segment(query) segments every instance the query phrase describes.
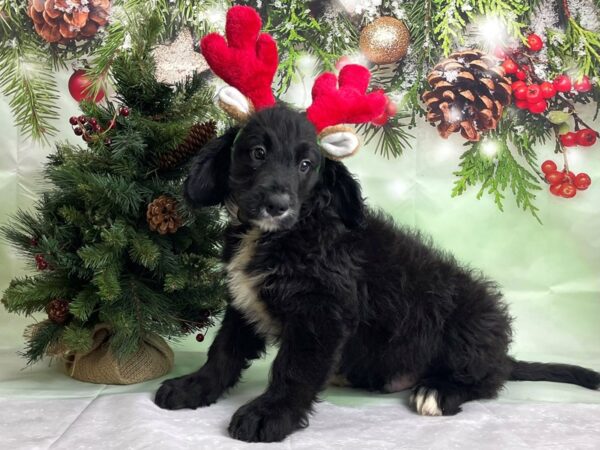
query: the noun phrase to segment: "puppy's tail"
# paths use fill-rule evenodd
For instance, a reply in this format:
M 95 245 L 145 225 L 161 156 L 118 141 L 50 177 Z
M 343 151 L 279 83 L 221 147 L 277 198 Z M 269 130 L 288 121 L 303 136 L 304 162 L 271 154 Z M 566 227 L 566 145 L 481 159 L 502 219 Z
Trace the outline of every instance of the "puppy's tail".
M 512 370 L 509 379 L 523 381 L 548 381 L 573 384 L 595 390 L 600 388 L 600 373 L 594 371 L 589 369 L 574 365 L 554 363 L 545 363 L 520 361 L 510 358 L 512 365 Z

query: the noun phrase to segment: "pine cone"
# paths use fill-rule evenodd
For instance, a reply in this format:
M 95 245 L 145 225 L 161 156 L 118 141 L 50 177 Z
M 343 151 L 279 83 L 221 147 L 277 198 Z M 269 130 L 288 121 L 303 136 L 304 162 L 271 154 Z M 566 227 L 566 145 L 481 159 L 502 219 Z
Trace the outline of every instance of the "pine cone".
M 504 70 L 493 57 L 478 50 L 467 50 L 453 53 L 446 59 L 437 64 L 428 75 L 427 79 L 432 89 L 423 93 L 422 98 L 428 108 L 427 119 L 433 126 L 440 121 L 437 127 L 439 134 L 445 139 L 452 133 L 460 131 L 462 136 L 470 141 L 479 141 L 481 132 L 495 129 L 502 116 L 503 109 L 510 103 L 512 90 L 511 83 L 505 76 Z
M 202 147 L 216 136 L 216 122 L 211 120 L 210 121 L 193 125 L 184 141 L 173 150 L 165 154 L 161 155 L 158 162 L 158 166 L 162 169 L 172 169 L 190 160 Z
M 36 32 L 47 42 L 65 44 L 70 41 L 88 39 L 94 37 L 99 28 L 107 24 L 111 6 L 111 0 L 29 0 L 27 12 L 33 21 Z
M 181 220 L 177 212 L 177 204 L 176 200 L 163 194 L 148 205 L 146 217 L 149 227 L 152 231 L 156 231 L 162 235 L 169 233 L 175 233 L 181 225 Z
M 62 299 L 56 299 L 48 303 L 46 307 L 46 311 L 50 320 L 57 324 L 61 324 L 65 323 L 68 317 L 69 313 L 69 301 Z

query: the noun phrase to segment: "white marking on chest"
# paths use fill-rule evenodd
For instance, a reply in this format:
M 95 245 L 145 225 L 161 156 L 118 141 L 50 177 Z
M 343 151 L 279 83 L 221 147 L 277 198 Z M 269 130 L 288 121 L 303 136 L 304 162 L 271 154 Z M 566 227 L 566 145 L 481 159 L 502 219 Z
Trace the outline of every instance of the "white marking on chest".
M 260 300 L 259 295 L 260 286 L 267 274 L 251 275 L 247 274 L 247 268 L 255 253 L 257 242 L 262 233 L 260 229 L 254 228 L 243 235 L 236 251 L 226 268 L 228 288 L 232 297 L 232 306 L 242 313 L 249 322 L 253 323 L 257 332 L 266 337 L 271 337 L 279 335 L 282 325 L 270 315 L 264 302 Z

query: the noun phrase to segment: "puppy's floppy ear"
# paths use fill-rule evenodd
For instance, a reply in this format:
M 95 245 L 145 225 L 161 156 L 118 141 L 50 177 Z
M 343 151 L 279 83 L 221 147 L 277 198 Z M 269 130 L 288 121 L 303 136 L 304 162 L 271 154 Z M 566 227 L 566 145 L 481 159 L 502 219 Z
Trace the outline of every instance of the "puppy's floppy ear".
M 344 164 L 338 161 L 327 159 L 325 163 L 325 167 L 323 175 L 325 185 L 330 192 L 331 196 L 330 206 L 334 209 L 347 227 L 352 229 L 365 227 L 365 207 L 359 183 L 348 170 Z
M 192 166 L 191 171 L 184 184 L 184 195 L 187 201 L 192 205 L 197 207 L 204 206 L 212 206 L 223 202 L 228 192 L 228 181 L 231 151 L 235 139 L 240 128 L 234 127 L 229 130 L 222 136 L 213 140 L 203 147 L 194 161 Z

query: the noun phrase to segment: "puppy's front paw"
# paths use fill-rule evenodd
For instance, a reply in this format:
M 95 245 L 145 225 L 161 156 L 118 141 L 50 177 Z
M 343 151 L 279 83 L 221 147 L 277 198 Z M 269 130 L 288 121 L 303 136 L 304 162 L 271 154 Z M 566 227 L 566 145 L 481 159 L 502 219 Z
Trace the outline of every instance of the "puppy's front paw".
M 155 404 L 164 409 L 174 410 L 187 408 L 192 409 L 207 406 L 215 402 L 222 393 L 209 378 L 200 377 L 195 374 L 188 375 L 164 381 L 157 392 L 154 400 Z
M 265 399 L 258 397 L 258 398 L 241 407 L 233 416 L 228 429 L 230 436 L 236 439 L 248 442 L 275 442 L 280 441 L 296 430 L 304 427 L 308 425 L 308 421 L 305 413 L 295 411 L 287 405 L 283 405 L 279 402 L 271 402 Z

